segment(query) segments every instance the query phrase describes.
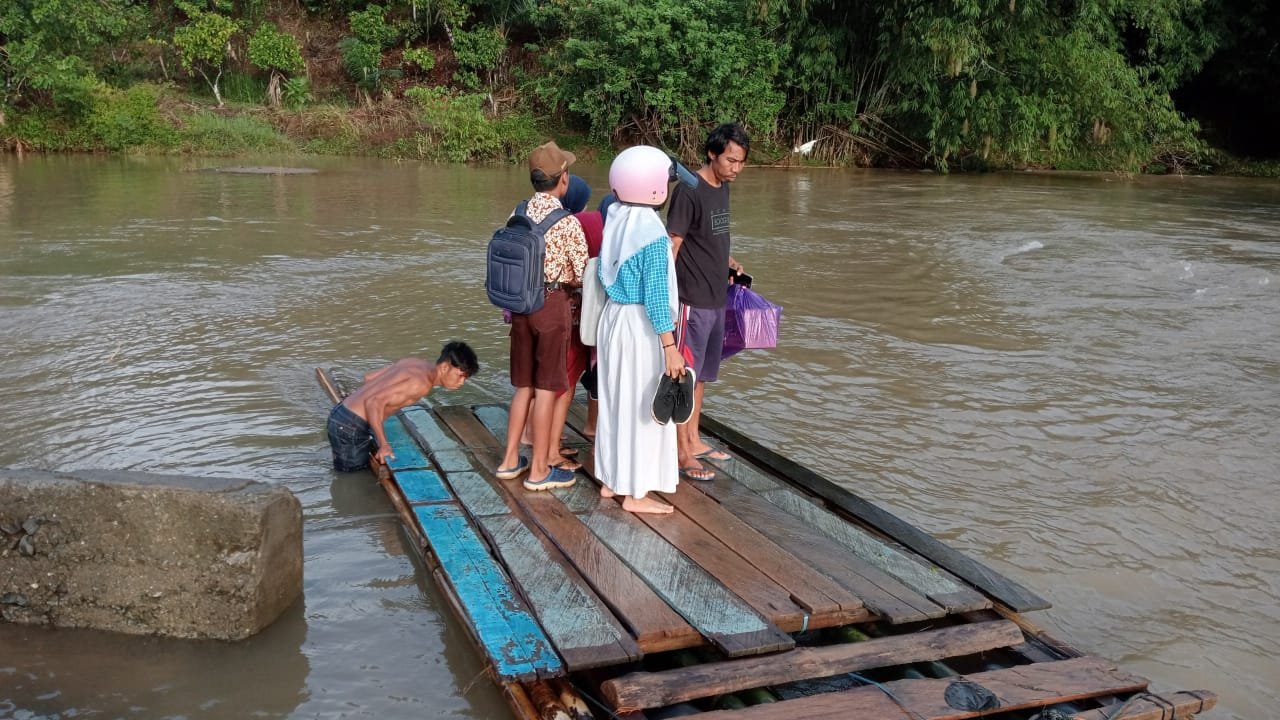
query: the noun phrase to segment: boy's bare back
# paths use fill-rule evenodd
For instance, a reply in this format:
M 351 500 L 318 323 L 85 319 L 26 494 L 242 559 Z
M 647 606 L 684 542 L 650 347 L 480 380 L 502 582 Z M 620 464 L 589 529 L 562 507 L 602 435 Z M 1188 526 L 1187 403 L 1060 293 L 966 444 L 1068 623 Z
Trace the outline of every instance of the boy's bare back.
M 378 371 L 369 374 L 364 384 L 344 400 L 344 405 L 367 421 L 372 417 L 387 416 L 427 395 L 432 390 L 436 369 L 435 364 L 418 358 L 403 358 Z

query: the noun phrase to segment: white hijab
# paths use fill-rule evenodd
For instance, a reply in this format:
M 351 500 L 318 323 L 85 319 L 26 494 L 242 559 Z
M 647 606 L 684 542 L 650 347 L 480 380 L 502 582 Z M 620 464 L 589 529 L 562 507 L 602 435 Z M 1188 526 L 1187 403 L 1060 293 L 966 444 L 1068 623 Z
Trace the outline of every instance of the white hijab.
M 608 209 L 604 224 L 603 237 L 599 261 L 602 282 L 606 289 L 615 283 L 621 266 L 639 251 L 656 240 L 661 239 L 670 244 L 669 235 L 656 210 L 649 207 L 614 202 Z M 678 300 L 675 270 L 672 252 L 668 252 L 667 273 L 668 301 L 674 318 L 678 311 Z

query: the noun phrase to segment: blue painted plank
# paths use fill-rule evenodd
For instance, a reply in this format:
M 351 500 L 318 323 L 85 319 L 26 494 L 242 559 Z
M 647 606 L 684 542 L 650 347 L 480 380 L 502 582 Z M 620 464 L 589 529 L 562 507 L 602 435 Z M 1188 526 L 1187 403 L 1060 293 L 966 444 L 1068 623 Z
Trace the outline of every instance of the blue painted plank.
M 565 675 L 565 666 L 548 639 L 514 591 L 509 581 L 478 536 L 463 516 L 463 511 L 455 505 L 414 506 L 414 512 L 444 573 L 454 590 L 462 611 L 491 662 L 498 679 L 528 681 L 538 678 L 557 677 Z
M 384 431 L 394 454 L 394 459 L 387 463 L 388 468 L 394 471 L 399 471 L 405 469 L 430 468 L 429 462 L 416 441 L 408 434 L 399 418 L 394 416 L 386 419 L 384 423 Z
M 400 470 L 394 474 L 394 478 L 406 500 L 411 504 L 449 502 L 455 499 L 439 476 L 435 471 L 422 469 Z

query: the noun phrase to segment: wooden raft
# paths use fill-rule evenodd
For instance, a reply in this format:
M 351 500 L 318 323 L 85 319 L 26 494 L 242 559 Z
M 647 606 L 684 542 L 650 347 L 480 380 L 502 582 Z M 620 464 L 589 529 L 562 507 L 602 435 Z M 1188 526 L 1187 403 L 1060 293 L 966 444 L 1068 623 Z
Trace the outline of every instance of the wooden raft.
M 1217 698 L 1205 691 L 1143 697 L 1147 682 L 1099 658 L 1087 657 L 1029 624 L 1014 611 L 1048 607 L 1042 598 L 870 503 L 707 417 L 702 425 L 732 459 L 715 463 L 715 482 L 681 482 L 677 492 L 659 496 L 677 509 L 670 516 L 634 515 L 598 495 L 589 441 L 576 431 L 565 438 L 584 466 L 574 487 L 535 494 L 494 476 L 507 430 L 505 407 L 417 406 L 407 408 L 384 425 L 396 458 L 376 470 L 383 485 L 518 717 L 525 719 L 616 717 L 638 720 L 696 714 L 787 720 L 802 718 L 953 720 L 972 717 L 1032 718 L 1025 709 L 1052 707 L 1065 717 L 1100 720 L 1123 706 L 1122 719 L 1184 718 L 1213 706 Z M 982 687 L 996 698 L 992 707 L 957 707 L 953 695 L 961 685 Z M 335 402 L 343 394 L 328 372 L 316 371 Z M 583 409 L 575 406 L 569 424 L 581 430 Z

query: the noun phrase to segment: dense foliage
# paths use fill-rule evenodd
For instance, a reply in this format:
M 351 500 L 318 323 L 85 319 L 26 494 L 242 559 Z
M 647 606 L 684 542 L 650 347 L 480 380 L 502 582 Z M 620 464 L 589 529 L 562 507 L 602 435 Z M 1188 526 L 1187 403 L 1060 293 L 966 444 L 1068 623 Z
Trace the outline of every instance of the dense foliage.
M 1280 150 L 1271 130 L 1280 114 L 1279 10 L 1266 0 L 886 0 L 382 0 L 154 0 L 95 0 L 10 0 L 0 8 L 0 140 L 10 148 L 119 150 L 138 146 L 191 149 L 189 126 L 204 128 L 198 138 L 241 137 L 240 145 L 262 145 L 261 132 L 308 151 L 357 152 L 462 160 L 518 155 L 544 133 L 577 131 L 601 143 L 652 142 L 693 155 L 707 127 L 725 120 L 742 121 L 757 140 L 754 159 L 969 168 L 1024 166 L 1162 170 L 1205 164 L 1216 158 L 1205 140 L 1240 152 Z M 179 99 L 204 87 L 219 107 L 254 120 L 218 126 Z

